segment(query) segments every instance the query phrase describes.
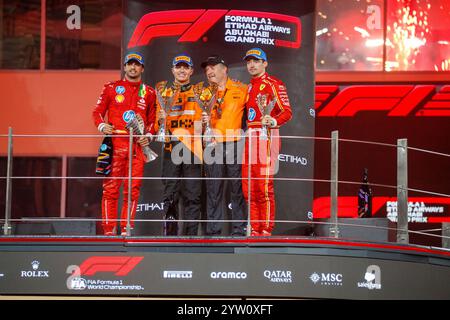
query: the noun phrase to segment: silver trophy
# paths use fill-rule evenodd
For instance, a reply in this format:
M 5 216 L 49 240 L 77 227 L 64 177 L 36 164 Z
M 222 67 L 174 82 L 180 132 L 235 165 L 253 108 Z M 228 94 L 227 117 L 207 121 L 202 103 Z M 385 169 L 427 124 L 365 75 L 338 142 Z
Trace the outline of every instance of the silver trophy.
M 276 103 L 276 96 L 272 101 L 268 102 L 268 94 L 263 94 L 259 93 L 256 98 L 256 101 L 259 109 L 263 116 L 270 115 Z M 260 140 L 268 140 L 268 130 L 266 125 L 262 125 L 261 135 L 260 136 Z
M 156 93 L 157 99 L 161 107 L 164 111 L 165 115 L 160 125 L 157 136 L 156 141 L 161 142 L 165 142 L 166 130 L 166 118 L 172 106 L 174 98 L 177 96 L 180 89 L 180 87 L 178 84 L 174 83 L 173 87 L 167 87 L 167 81 L 160 81 L 156 86 Z
M 206 124 L 203 139 L 204 145 L 209 146 L 216 144 L 213 137 L 213 131 L 210 124 L 211 112 L 215 103 L 216 103 L 217 98 L 218 84 L 212 83 L 207 87 L 205 87 L 203 81 L 193 86 L 194 96 L 197 103 L 200 107 L 208 116 L 209 120 Z
M 142 118 L 139 114 L 135 114 L 137 115 L 131 119 L 126 125 L 127 130 L 133 129 L 133 134 L 139 135 L 143 135 L 145 126 L 144 122 Z M 142 146 L 142 149 L 146 157 L 145 162 L 150 162 L 156 159 L 159 156 L 148 146 Z

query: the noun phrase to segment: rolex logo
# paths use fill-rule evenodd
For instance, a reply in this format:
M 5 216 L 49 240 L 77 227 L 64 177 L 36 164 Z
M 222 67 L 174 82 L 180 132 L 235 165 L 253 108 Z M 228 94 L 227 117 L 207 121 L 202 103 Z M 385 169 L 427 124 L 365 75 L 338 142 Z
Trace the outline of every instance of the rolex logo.
M 21 277 L 30 278 L 48 278 L 49 276 L 49 271 L 47 270 L 39 270 L 40 262 L 36 260 L 35 260 L 31 262 L 31 264 L 32 270 L 22 270 L 21 273 Z
M 39 261 L 35 261 L 37 260 L 34 261 L 31 263 L 32 267 L 33 270 L 37 270 L 39 267 L 39 263 L 40 265 Z

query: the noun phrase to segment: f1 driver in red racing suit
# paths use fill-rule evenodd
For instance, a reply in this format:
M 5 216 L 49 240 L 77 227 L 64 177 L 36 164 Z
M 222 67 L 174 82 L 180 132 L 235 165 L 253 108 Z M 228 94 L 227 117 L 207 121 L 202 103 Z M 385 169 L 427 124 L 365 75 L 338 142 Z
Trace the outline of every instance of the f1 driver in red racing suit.
M 128 177 L 129 149 L 129 137 L 120 137 L 120 135 L 129 135 L 126 124 L 137 115 L 141 116 L 145 125 L 145 132 L 151 132 L 155 117 L 155 93 L 154 89 L 142 83 L 141 78 L 144 68 L 144 61 L 142 55 L 135 53 L 128 53 L 124 61 L 124 79 L 105 84 L 93 113 L 93 120 L 99 131 L 107 135 L 114 135 L 112 142 L 113 151 L 111 172 L 108 178 L 104 179 L 103 186 L 102 209 L 102 223 L 104 235 L 116 235 L 117 229 L 117 214 L 120 185 L 124 182 L 123 193 L 123 204 L 121 212 L 121 234 L 126 236 L 126 230 L 128 206 L 128 179 L 121 179 L 117 177 Z M 148 146 L 149 142 L 147 138 L 142 136 L 134 141 L 132 145 L 132 174 L 130 222 L 132 228 L 134 224 L 134 218 L 142 180 L 145 158 L 141 146 Z M 106 114 L 108 119 L 104 119 Z
M 247 70 L 252 77 L 248 89 L 248 99 L 246 105 L 248 130 L 243 161 L 242 174 L 243 178 L 242 183 L 244 196 L 250 208 L 251 236 L 270 236 L 274 227 L 275 205 L 273 177 L 278 168 L 278 156 L 280 147 L 279 128 L 291 119 L 292 113 L 285 85 L 282 81 L 265 73 L 268 65 L 266 53 L 258 48 L 249 49 L 244 58 L 247 64 Z M 274 106 L 270 113 L 264 114 L 258 105 L 258 96 L 266 95 L 266 102 L 274 101 Z M 263 125 L 267 128 L 267 140 L 261 137 Z M 249 166 L 249 142 L 251 138 L 251 157 Z

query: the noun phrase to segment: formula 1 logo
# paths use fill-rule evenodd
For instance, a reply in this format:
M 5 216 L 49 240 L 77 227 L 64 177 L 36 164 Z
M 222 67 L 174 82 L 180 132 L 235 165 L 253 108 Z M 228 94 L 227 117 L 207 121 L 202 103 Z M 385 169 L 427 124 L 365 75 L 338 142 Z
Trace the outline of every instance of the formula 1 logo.
M 225 27 L 227 36 L 224 41 L 231 42 L 248 43 L 272 45 L 278 47 L 299 48 L 301 44 L 301 20 L 297 17 L 281 14 L 266 12 L 239 10 L 207 9 L 189 9 L 187 10 L 175 10 L 152 12 L 143 16 L 138 23 L 132 35 L 128 44 L 128 48 L 143 46 L 150 44 L 152 40 L 162 37 L 167 37 L 180 36 L 177 42 L 196 42 L 221 19 L 225 16 Z M 285 39 L 289 36 L 289 40 Z
M 66 285 L 69 290 L 83 290 L 87 289 L 106 290 L 113 290 L 119 288 L 133 290 L 143 290 L 143 287 L 138 285 L 125 285 L 122 280 L 95 280 L 83 278 L 82 276 L 93 276 L 99 273 L 114 273 L 114 275 L 122 277 L 126 276 L 143 260 L 143 256 L 94 256 L 85 260 L 80 266 L 76 265 L 71 265 L 67 267 L 66 272 L 70 275 L 66 281 Z
M 315 106 L 316 112 L 319 117 L 354 117 L 358 112 L 369 111 L 381 111 L 387 113 L 387 116 L 392 117 L 421 116 L 424 117 L 450 117 L 450 85 L 445 85 L 439 88 L 435 85 L 363 85 L 347 86 L 342 89 L 336 85 L 324 85 L 322 86 L 316 86 Z
M 117 276 L 126 276 L 131 271 L 142 261 L 144 257 L 140 256 L 136 257 L 122 256 L 95 256 L 87 259 L 79 266 L 80 270 L 80 275 L 92 276 L 99 272 L 113 272 Z

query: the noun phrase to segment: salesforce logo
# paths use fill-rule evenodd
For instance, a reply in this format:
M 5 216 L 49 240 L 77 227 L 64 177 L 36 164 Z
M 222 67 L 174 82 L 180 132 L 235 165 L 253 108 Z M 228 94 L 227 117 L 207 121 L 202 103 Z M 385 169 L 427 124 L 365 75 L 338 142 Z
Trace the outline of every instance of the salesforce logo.
M 256 112 L 255 109 L 251 108 L 249 108 L 248 113 L 248 119 L 249 121 L 253 121 L 254 120 L 256 116 Z
M 213 279 L 240 279 L 238 280 L 246 279 L 247 277 L 247 273 L 245 272 L 211 272 L 210 277 Z

